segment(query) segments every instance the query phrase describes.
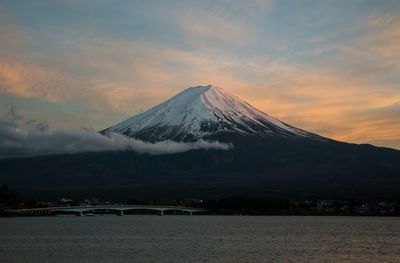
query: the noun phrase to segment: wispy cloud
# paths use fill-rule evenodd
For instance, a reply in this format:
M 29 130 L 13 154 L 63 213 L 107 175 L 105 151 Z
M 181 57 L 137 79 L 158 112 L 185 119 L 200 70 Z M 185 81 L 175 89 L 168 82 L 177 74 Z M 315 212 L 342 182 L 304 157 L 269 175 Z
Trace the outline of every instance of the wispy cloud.
M 65 154 L 87 152 L 116 151 L 133 151 L 146 154 L 170 154 L 184 152 L 192 150 L 230 150 L 233 146 L 230 144 L 200 140 L 196 142 L 188 143 L 183 143 L 168 141 L 163 141 L 154 143 L 150 143 L 134 139 L 118 134 L 112 133 L 107 136 L 102 135 L 90 128 L 72 129 L 63 129 L 51 130 L 48 124 L 32 120 L 27 120 L 17 114 L 14 107 L 11 107 L 9 111 L 0 118 L 0 158 L 19 157 L 58 154 Z
M 98 130 L 113 124 L 118 116 L 125 117 L 142 111 L 164 100 L 189 86 L 212 84 L 220 86 L 243 98 L 269 114 L 301 128 L 340 140 L 399 147 L 397 130 L 399 118 L 377 109 L 394 110 L 400 99 L 400 22 L 398 1 L 386 1 L 383 9 L 371 1 L 344 4 L 321 1 L 302 2 L 256 1 L 171 1 L 170 5 L 139 2 L 121 2 L 112 6 L 112 13 L 107 3 L 97 4 L 66 1 L 45 3 L 48 8 L 62 8 L 64 21 L 49 15 L 50 23 L 41 20 L 39 10 L 26 8 L 24 19 L 31 19 L 35 26 L 19 21 L 17 8 L 10 11 L 3 9 L 0 27 L 2 38 L 0 45 L 0 93 L 54 103 L 84 103 L 91 111 L 90 115 L 75 113 L 76 119 L 72 126 L 95 123 Z M 380 118 L 386 125 L 375 125 Z M 101 21 L 96 18 L 100 14 L 104 15 Z

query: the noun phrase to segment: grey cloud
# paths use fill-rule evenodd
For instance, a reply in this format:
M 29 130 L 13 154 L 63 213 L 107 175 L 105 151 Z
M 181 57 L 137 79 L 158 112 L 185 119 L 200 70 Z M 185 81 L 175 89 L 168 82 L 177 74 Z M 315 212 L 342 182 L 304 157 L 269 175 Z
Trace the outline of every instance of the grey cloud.
M 393 120 L 396 122 L 398 121 L 400 114 L 400 101 L 390 105 L 382 107 L 375 108 L 371 108 L 360 113 L 361 116 L 370 117 L 376 117 L 374 118 Z
M 45 123 L 32 120 L 26 120 L 17 114 L 13 106 L 5 115 L 0 118 L 0 158 L 32 156 L 87 152 L 112 151 L 117 151 L 132 150 L 139 153 L 150 154 L 168 154 L 184 152 L 191 150 L 207 150 L 211 149 L 222 150 L 230 150 L 233 146 L 230 144 L 221 143 L 217 141 L 211 142 L 203 140 L 190 143 L 185 143 L 169 141 L 150 143 L 130 138 L 120 134 L 112 133 L 107 136 L 103 136 L 94 130 L 89 128 L 51 130 L 49 126 Z

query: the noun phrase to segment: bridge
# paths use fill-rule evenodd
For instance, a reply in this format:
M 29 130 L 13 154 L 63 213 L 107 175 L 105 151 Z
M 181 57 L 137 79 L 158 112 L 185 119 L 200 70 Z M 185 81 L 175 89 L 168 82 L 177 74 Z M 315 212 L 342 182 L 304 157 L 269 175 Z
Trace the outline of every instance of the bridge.
M 37 208 L 25 209 L 15 209 L 5 210 L 6 213 L 13 215 L 29 216 L 30 215 L 47 215 L 70 214 L 79 216 L 92 215 L 95 213 L 106 214 L 115 214 L 123 216 L 125 211 L 133 211 L 137 210 L 146 211 L 152 211 L 156 212 L 160 215 L 164 215 L 164 213 L 169 211 L 174 212 L 180 212 L 184 214 L 191 215 L 205 212 L 205 209 L 177 206 L 162 206 L 140 205 L 98 205 L 94 206 L 76 206 L 54 207 Z

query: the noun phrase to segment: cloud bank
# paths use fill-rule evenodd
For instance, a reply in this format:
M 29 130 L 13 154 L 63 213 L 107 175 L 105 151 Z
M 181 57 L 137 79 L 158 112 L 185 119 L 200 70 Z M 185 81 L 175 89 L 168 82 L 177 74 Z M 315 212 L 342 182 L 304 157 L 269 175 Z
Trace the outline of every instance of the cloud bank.
M 400 148 L 398 107 L 400 100 L 400 2 L 395 0 L 379 1 L 368 0 L 337 4 L 333 1 L 277 1 L 273 0 L 225 1 L 118 1 L 118 4 L 100 0 L 95 4 L 90 1 L 60 0 L 56 1 L 3 1 L 0 5 L 0 106 L 14 104 L 29 118 L 44 120 L 56 128 L 78 127 L 82 123 L 87 123 L 96 129 L 109 126 L 120 120 L 141 112 L 169 98 L 187 87 L 211 84 L 220 86 L 274 117 L 297 127 L 338 140 Z
M 169 141 L 150 143 L 130 138 L 120 134 L 112 133 L 107 136 L 103 136 L 94 130 L 89 128 L 71 129 L 62 129 L 52 130 L 47 123 L 31 120 L 27 120 L 17 114 L 13 106 L 5 115 L 0 118 L 0 158 L 19 157 L 60 154 L 69 154 L 85 152 L 116 151 L 120 151 L 131 150 L 139 153 L 148 154 L 169 154 L 185 152 L 191 150 L 230 150 L 233 146 L 230 144 L 221 143 L 217 141 L 212 142 L 201 140 L 190 143 L 185 143 Z

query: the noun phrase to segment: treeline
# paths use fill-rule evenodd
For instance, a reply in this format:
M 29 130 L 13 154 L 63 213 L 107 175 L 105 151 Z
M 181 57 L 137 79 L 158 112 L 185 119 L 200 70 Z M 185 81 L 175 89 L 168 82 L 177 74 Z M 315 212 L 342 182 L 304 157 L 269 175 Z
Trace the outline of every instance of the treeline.
M 43 207 L 43 205 L 40 205 L 36 200 L 28 199 L 26 198 L 16 191 L 11 189 L 6 185 L 2 185 L 0 188 L 0 215 L 4 209 L 15 209 L 28 208 L 32 208 Z
M 11 190 L 7 185 L 3 185 L 0 189 L 0 208 L 5 207 L 17 208 L 18 207 L 23 203 L 23 199 L 21 195 L 15 191 Z
M 299 200 L 277 197 L 266 197 L 241 196 L 235 197 L 208 200 L 194 199 L 152 199 L 130 198 L 125 202 L 118 202 L 118 204 L 133 205 L 156 205 L 179 206 L 203 208 L 207 210 L 207 214 L 224 215 L 332 215 L 355 216 L 400 216 L 400 199 L 393 200 L 322 200 L 317 198 L 310 200 Z M 81 200 L 74 200 L 67 198 L 63 198 L 57 201 L 44 200 L 37 202 L 34 200 L 26 199 L 20 194 L 4 185 L 0 189 L 0 214 L 7 209 L 29 208 L 53 206 L 99 205 L 111 205 L 116 203 L 112 201 L 102 201 L 96 198 Z
M 383 201 L 375 200 L 323 200 L 319 199 L 307 200 L 295 200 L 283 198 L 269 197 L 235 197 L 216 200 L 210 200 L 199 203 L 200 207 L 208 209 L 210 214 L 221 214 L 260 215 L 329 215 L 352 216 L 400 216 L 400 200 L 387 200 Z
M 207 209 L 212 213 L 219 214 L 238 214 L 251 215 L 274 214 L 283 214 L 291 209 L 291 202 L 287 199 L 282 198 L 262 197 L 236 197 L 232 198 L 227 198 L 216 200 L 210 200 L 203 202 L 200 206 Z
M 334 200 L 326 200 L 315 198 L 311 200 L 300 200 L 276 197 L 261 197 L 244 196 L 240 197 L 234 197 L 209 200 L 189 199 L 176 200 L 174 199 L 140 199 L 130 198 L 127 203 L 130 205 L 157 205 L 180 206 L 206 208 L 208 214 L 225 215 L 327 215 L 350 216 L 400 216 L 400 200 L 364 200 L 360 199 Z

